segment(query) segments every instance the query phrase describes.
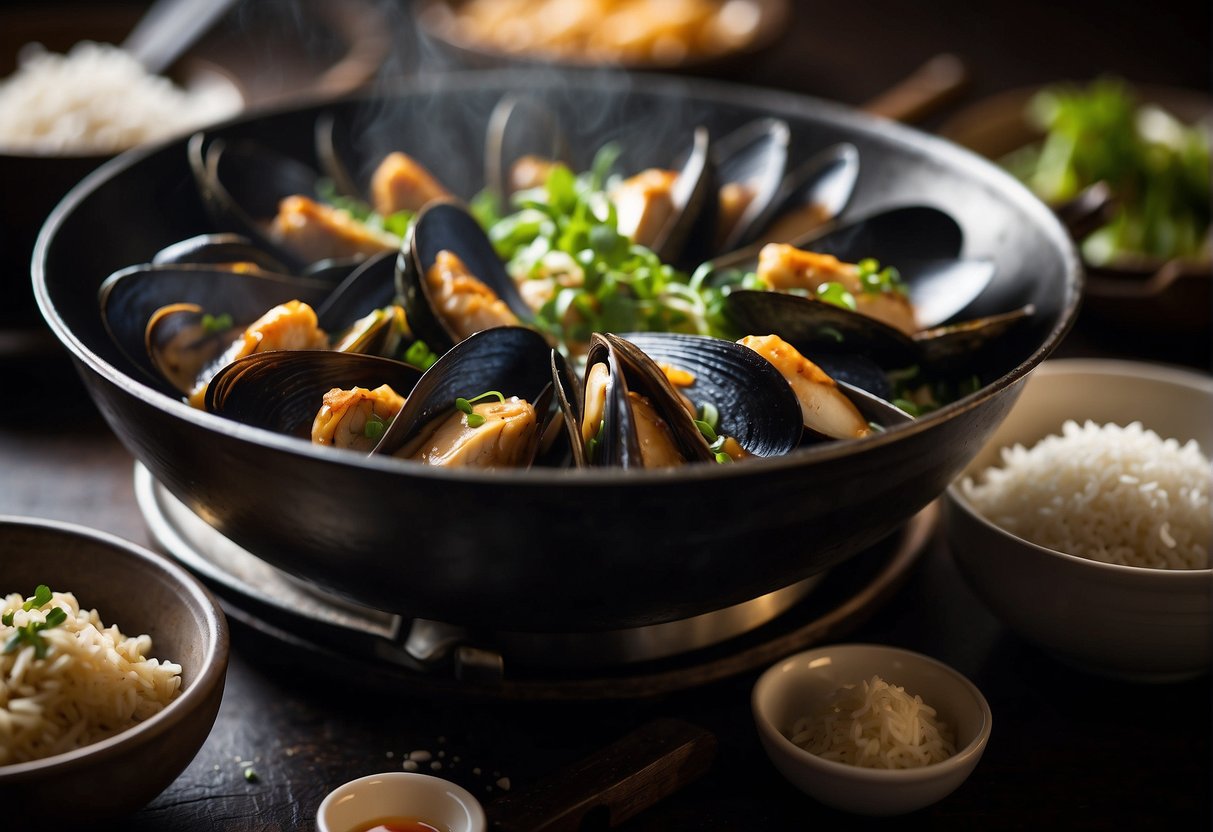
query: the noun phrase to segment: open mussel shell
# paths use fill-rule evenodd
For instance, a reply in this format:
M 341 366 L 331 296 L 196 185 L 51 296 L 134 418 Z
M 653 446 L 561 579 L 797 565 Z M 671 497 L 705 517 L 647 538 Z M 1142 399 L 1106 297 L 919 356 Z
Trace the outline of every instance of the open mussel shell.
M 191 164 L 204 204 L 214 223 L 222 229 L 243 235 L 287 265 L 291 271 L 300 272 L 310 264 L 279 243 L 265 230 L 276 214 L 281 200 L 292 195 L 315 197 L 318 178 L 317 172 L 301 162 L 252 142 L 228 143 L 218 139 L 206 144 L 199 133 L 190 143 Z
M 748 333 L 776 334 L 810 357 L 821 354 L 860 355 L 889 370 L 924 364 L 938 370 L 947 369 L 954 364 L 974 361 L 978 354 L 996 346 L 1009 330 L 1031 317 L 1035 310 L 1029 305 L 1010 312 L 924 330 L 910 336 L 872 317 L 822 301 L 785 293 L 742 290 L 730 293 L 725 300 L 725 313 L 736 330 Z M 873 389 L 870 384 L 860 383 L 867 389 Z
M 717 246 L 718 251 L 731 251 L 751 235 L 754 224 L 765 217 L 782 186 L 787 163 L 790 130 L 785 120 L 774 118 L 755 120 L 721 139 L 713 147 L 716 163 L 716 177 L 719 187 L 736 183 L 748 189 L 752 195 L 746 207 Z
M 864 391 L 886 402 L 892 400 L 894 393 L 888 374 L 873 360 L 866 356 L 853 353 L 841 353 L 815 352 L 812 359 L 823 371 L 837 382 L 846 384 Z
M 636 346 L 657 363 L 685 371 L 694 376 L 694 384 L 677 389 L 697 407 L 705 402 L 714 406 L 720 415 L 716 433 L 734 438 L 748 452 L 759 457 L 780 456 L 796 448 L 800 442 L 802 423 L 799 405 L 790 387 L 774 366 L 753 350 L 727 340 L 705 336 L 665 333 L 641 333 L 622 334 L 622 339 Z
M 525 302 L 481 226 L 464 207 L 453 201 L 433 201 L 419 213 L 412 227 L 409 238 L 396 261 L 396 280 L 412 333 L 439 355 L 460 340 L 458 334 L 438 311 L 430 292 L 426 276 L 441 251 L 449 251 L 457 255 L 470 272 L 498 296 L 521 321 L 530 321 L 533 313 Z
M 674 446 L 686 462 L 712 461 L 714 457 L 683 401 L 656 362 L 637 346 L 615 335 L 595 333 L 592 337 L 585 365 L 585 378 L 589 377 L 595 365 L 604 364 L 608 367 L 602 425 L 596 450 L 592 460 L 584 453 L 574 454 L 578 464 L 607 467 L 636 468 L 644 466 L 636 423 L 629 392 L 645 397 L 668 427 Z M 580 433 L 585 404 L 583 400 L 578 407 L 565 410 L 565 418 L 576 422 L 575 446 L 583 444 Z
M 345 196 L 364 199 L 368 183 L 364 177 L 350 167 L 351 161 L 357 157 L 349 122 L 338 120 L 334 114 L 325 112 L 317 118 L 314 129 L 314 137 L 317 159 L 322 173 L 331 180 L 336 191 Z
M 901 269 L 904 262 L 956 259 L 963 248 L 963 233 L 958 223 L 947 213 L 931 206 L 915 205 L 882 210 L 857 219 L 848 220 L 838 219 L 824 224 L 802 237 L 787 242 L 799 248 L 835 256 L 842 261 L 855 263 L 866 258 L 875 258 L 884 266 L 891 265 Z M 760 251 L 765 242 L 758 243 L 717 257 L 707 263 L 707 268 L 713 272 L 729 269 L 756 271 Z
M 485 146 L 485 185 L 498 200 L 498 208 L 503 214 L 509 211 L 509 200 L 514 188 L 511 182 L 514 164 L 524 157 L 531 156 L 548 161 L 568 163 L 571 149 L 559 121 L 554 112 L 538 99 L 519 94 L 503 97 L 493 110 L 488 123 Z
M 821 353 L 863 355 L 886 369 L 901 368 L 916 363 L 920 358 L 920 350 L 915 341 L 900 331 L 868 316 L 825 302 L 801 296 L 778 292 L 739 290 L 731 293 L 725 298 L 725 314 L 736 332 L 747 334 L 775 334 L 815 361 L 814 355 Z
M 121 270 L 105 280 L 99 289 L 99 301 L 102 320 L 111 337 L 128 360 L 162 391 L 174 396 L 181 391 L 169 386 L 148 352 L 148 325 L 157 311 L 171 305 L 194 306 L 197 311 L 191 314 L 230 315 L 235 326 L 246 326 L 275 306 L 293 300 L 300 300 L 314 307 L 324 301 L 331 289 L 327 285 L 304 279 L 255 271 L 234 271 L 203 265 L 174 264 L 165 266 L 143 265 Z M 175 326 L 168 318 L 162 318 L 164 336 L 168 337 Z
M 769 201 L 761 214 L 754 219 L 744 233 L 724 250 L 729 251 L 756 243 L 783 242 L 803 238 L 842 214 L 854 191 L 860 168 L 858 149 L 852 143 L 844 142 L 826 148 L 811 157 L 785 176 L 778 192 Z
M 663 262 L 671 263 L 680 268 L 690 269 L 711 255 L 714 245 L 719 205 L 717 181 L 710 134 L 707 128 L 697 127 L 694 132 L 690 151 L 678 167 L 678 175 L 671 190 L 674 212 L 652 245 L 652 249 Z
M 1008 334 L 1035 314 L 1035 306 L 1028 304 L 1017 309 L 1007 312 L 940 326 L 915 333 L 914 340 L 921 350 L 926 362 L 934 367 L 947 369 L 955 365 L 972 364 L 976 356 L 1000 347 Z
M 386 383 L 401 396 L 408 396 L 422 375 L 421 370 L 406 363 L 369 355 L 313 350 L 286 351 L 278 350 L 252 354 L 229 364 L 212 378 L 207 388 L 204 405 L 208 411 L 245 424 L 300 438 L 310 438 L 311 427 L 327 392 L 334 388 L 349 389 L 357 386 L 372 390 Z
M 264 271 L 277 274 L 289 274 L 289 268 L 269 252 L 255 245 L 251 239 L 241 234 L 226 232 L 197 235 L 162 248 L 151 259 L 152 265 L 192 264 L 197 265 L 223 265 L 250 264 Z
M 470 398 L 491 390 L 499 391 L 507 397 L 516 396 L 531 403 L 540 421 L 536 436 L 542 436 L 547 426 L 552 394 L 551 347 L 538 332 L 521 327 L 500 327 L 479 332 L 455 345 L 425 372 L 414 387 L 405 404 L 374 450 L 376 454 L 393 454 L 402 448 L 436 418 L 453 410 L 456 398 Z
M 375 309 L 387 306 L 397 301 L 397 291 L 395 278 L 396 254 L 385 252 L 371 257 L 363 261 L 336 287 L 322 304 L 316 309 L 320 327 L 329 332 L 336 332 Z

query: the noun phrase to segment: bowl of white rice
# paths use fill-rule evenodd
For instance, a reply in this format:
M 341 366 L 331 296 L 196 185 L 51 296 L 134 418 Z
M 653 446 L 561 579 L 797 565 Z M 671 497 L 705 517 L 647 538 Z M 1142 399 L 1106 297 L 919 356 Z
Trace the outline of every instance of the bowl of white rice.
M 974 770 L 988 744 L 993 722 L 988 702 L 973 683 L 953 668 L 926 655 L 900 648 L 871 644 L 835 644 L 791 655 L 762 673 L 752 691 L 751 706 L 760 741 L 776 769 L 796 787 L 823 804 L 854 814 L 885 816 L 905 814 L 940 801 L 957 789 Z
M 10 822 L 42 820 L 77 823 L 127 815 L 151 801 L 187 767 L 211 732 L 222 696 L 228 660 L 228 637 L 225 619 L 207 590 L 192 576 L 165 558 L 117 538 L 70 524 L 0 516 L 0 806 Z
M 955 561 L 975 593 L 1008 627 L 1070 665 L 1099 675 L 1137 681 L 1173 682 L 1210 671 L 1213 523 L 1211 453 L 1213 449 L 1213 377 L 1190 370 L 1139 362 L 1086 359 L 1045 361 L 1027 380 L 1019 401 L 989 442 L 946 493 L 948 535 Z

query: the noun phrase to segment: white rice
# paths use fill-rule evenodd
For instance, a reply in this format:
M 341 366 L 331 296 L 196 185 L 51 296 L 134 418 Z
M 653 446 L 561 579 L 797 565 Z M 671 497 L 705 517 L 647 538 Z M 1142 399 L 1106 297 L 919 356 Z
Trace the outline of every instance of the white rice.
M 789 735 L 792 742 L 809 752 L 829 760 L 867 768 L 894 769 L 913 768 L 942 761 L 955 754 L 955 742 L 950 725 L 938 720 L 935 709 L 924 703 L 920 696 L 908 694 L 903 687 L 891 684 L 875 675 L 869 680 L 842 686 L 814 713 L 800 718 L 795 722 Z
M 95 610 L 81 610 L 73 594 L 53 592 L 51 601 L 39 608 L 23 612 L 24 597 L 14 593 L 0 600 L 0 614 L 15 613 L 11 627 L 0 623 L 0 650 L 7 644 L 13 632 L 33 621 L 45 621 L 47 612 L 58 606 L 68 614 L 64 624 L 39 632 L 48 647 L 45 658 L 36 658 L 34 646 L 25 644 L 10 653 L 0 653 L 0 766 L 35 760 L 91 744 L 118 733 L 159 712 L 179 694 L 181 665 L 147 657 L 152 647 L 149 636 L 128 637 L 113 626 L 106 628 Z
M 0 148 L 7 152 L 65 153 L 111 153 L 128 149 L 138 144 L 183 133 L 234 114 L 242 106 L 239 94 L 228 85 L 208 85 L 186 92 L 167 79 L 147 73 L 133 57 L 116 46 L 86 41 L 77 44 L 65 55 L 48 52 L 39 44 L 30 44 L 21 50 L 18 71 L 0 83 Z
M 1066 421 L 1061 436 L 1051 434 L 1029 450 L 1018 444 L 1001 450 L 1003 468 L 989 467 L 977 483 L 967 477 L 960 483 L 963 493 L 976 509 L 994 524 L 1033 543 L 1062 552 L 1112 564 L 1171 569 L 1207 569 L 1213 536 L 1213 516 L 1210 505 L 1211 465 L 1194 440 L 1181 446 L 1177 440 L 1161 438 L 1137 421 L 1125 427 Z

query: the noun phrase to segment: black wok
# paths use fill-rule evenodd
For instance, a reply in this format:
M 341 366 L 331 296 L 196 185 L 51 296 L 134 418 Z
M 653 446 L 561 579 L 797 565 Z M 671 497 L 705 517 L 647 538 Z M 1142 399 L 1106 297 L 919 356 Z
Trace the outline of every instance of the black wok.
M 1033 303 L 1037 313 L 982 369 L 990 384 L 924 418 L 870 439 L 821 445 L 782 458 L 735 466 L 694 466 L 671 472 L 535 470 L 483 474 L 415 467 L 390 459 L 361 459 L 201 413 L 144 385 L 107 335 L 99 316 L 96 289 L 111 271 L 144 261 L 168 243 L 211 229 L 190 177 L 184 141 L 123 155 L 96 172 L 66 196 L 43 228 L 34 259 L 34 292 L 53 333 L 68 347 L 92 397 L 117 435 L 163 484 L 231 539 L 288 572 L 364 604 L 414 616 L 500 630 L 571 631 L 639 626 L 691 616 L 758 596 L 829 567 L 885 536 L 938 496 L 980 448 L 1016 400 L 1025 376 L 1052 351 L 1075 319 L 1081 279 L 1074 248 L 1050 211 L 1010 177 L 968 151 L 901 126 L 804 97 L 719 84 L 672 79 L 499 72 L 450 76 L 379 97 L 266 113 L 212 131 L 223 138 L 252 138 L 313 164 L 312 133 L 318 113 L 353 119 L 370 152 L 393 145 L 416 153 L 465 198 L 480 186 L 484 128 L 493 105 L 507 89 L 542 93 L 571 128 L 582 166 L 606 137 L 624 141 L 626 168 L 669 163 L 668 149 L 695 124 L 705 123 L 717 136 L 757 116 L 780 115 L 791 124 L 793 159 L 846 139 L 859 147 L 862 170 L 848 216 L 903 204 L 931 204 L 954 215 L 964 229 L 964 256 L 990 258 L 998 269 L 994 284 L 967 312 L 984 315 Z

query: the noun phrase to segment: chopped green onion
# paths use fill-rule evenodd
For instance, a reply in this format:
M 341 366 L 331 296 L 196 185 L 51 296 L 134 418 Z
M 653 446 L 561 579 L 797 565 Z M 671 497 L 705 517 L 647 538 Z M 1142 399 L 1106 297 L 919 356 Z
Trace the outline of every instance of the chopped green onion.
M 9 612 L 5 613 L 0 618 L 0 622 L 5 626 L 12 626 L 14 619 L 15 611 L 10 610 Z
M 429 369 L 437 360 L 438 356 L 428 348 L 424 341 L 418 340 L 412 343 L 408 348 L 405 354 L 405 361 L 423 370 Z
M 377 414 L 371 413 L 364 425 L 363 433 L 366 438 L 373 440 L 378 440 L 383 434 L 385 430 L 385 423 Z
M 23 611 L 29 611 L 36 608 L 40 608 L 50 601 L 52 597 L 51 591 L 47 585 L 43 584 L 37 587 L 33 596 L 23 604 Z
M 717 408 L 709 402 L 703 402 L 699 405 L 698 412 L 698 418 L 710 426 L 714 431 L 717 427 L 719 422 L 719 412 Z
M 253 782 L 257 782 L 258 776 L 255 770 L 251 767 L 246 767 L 243 772 L 243 776 L 246 781 L 251 783 Z

